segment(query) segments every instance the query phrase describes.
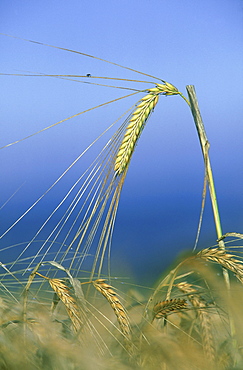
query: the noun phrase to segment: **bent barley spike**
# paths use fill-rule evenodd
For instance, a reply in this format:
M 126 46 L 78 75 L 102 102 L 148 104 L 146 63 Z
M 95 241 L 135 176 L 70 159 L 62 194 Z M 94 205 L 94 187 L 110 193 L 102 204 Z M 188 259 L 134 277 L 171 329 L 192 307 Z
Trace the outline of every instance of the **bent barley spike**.
M 148 89 L 148 94 L 139 101 L 137 106 L 131 117 L 122 141 L 118 151 L 116 157 L 114 168 L 116 175 L 121 175 L 127 167 L 129 163 L 138 139 L 146 123 L 149 116 L 158 102 L 159 96 L 160 94 L 169 95 L 175 95 L 179 93 L 176 87 L 169 83 L 165 82 L 162 84 L 156 84 L 156 87 Z

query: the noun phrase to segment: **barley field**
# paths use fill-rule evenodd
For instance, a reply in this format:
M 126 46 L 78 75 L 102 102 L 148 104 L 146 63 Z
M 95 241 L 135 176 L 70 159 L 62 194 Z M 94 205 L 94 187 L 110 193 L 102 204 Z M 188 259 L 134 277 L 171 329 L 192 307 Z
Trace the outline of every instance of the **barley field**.
M 13 107 L 9 95 L 4 96 L 5 108 L 2 120 L 5 134 L 1 137 L 2 174 L 0 256 L 0 370 L 31 369 L 69 370 L 104 369 L 227 370 L 243 368 L 243 325 L 242 316 L 243 294 L 243 231 L 224 227 L 232 227 L 232 222 L 220 210 L 223 191 L 232 184 L 232 198 L 231 215 L 237 204 L 238 229 L 240 223 L 240 201 L 238 195 L 241 173 L 227 167 L 224 171 L 233 173 L 230 181 L 226 175 L 224 186 L 222 167 L 218 162 L 227 158 L 227 150 L 219 152 L 221 134 L 219 127 L 216 135 L 204 117 L 205 103 L 217 90 L 205 80 L 205 95 L 192 84 L 180 80 L 178 86 L 164 75 L 159 78 L 154 73 L 140 71 L 124 61 L 119 62 L 67 46 L 64 39 L 61 46 L 33 38 L 2 33 L 3 47 L 7 54 L 10 68 L 1 71 L 4 92 L 11 85 L 11 97 L 18 96 Z M 13 68 L 9 50 L 19 56 L 19 71 Z M 57 55 L 64 59 L 65 72 L 53 62 Z M 81 72 L 76 72 L 71 59 L 79 58 Z M 46 61 L 47 71 L 42 70 L 39 60 Z M 151 59 L 150 71 L 158 69 Z M 188 126 L 179 130 L 179 125 L 188 122 Z M 18 121 L 10 125 L 16 113 Z M 227 144 L 230 153 L 232 144 L 230 140 Z M 33 125 L 26 124 L 29 119 Z M 183 205 L 180 215 L 178 209 Z

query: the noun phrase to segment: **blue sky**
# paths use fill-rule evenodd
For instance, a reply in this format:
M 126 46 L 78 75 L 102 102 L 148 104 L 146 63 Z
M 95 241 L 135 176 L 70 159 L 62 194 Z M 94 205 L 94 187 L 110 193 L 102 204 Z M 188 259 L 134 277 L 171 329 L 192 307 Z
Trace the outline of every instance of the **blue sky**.
M 210 153 L 223 228 L 223 232 L 242 232 L 243 217 L 242 124 L 242 56 L 242 23 L 243 5 L 241 0 L 171 1 L 158 0 L 152 1 L 45 1 L 39 2 L 2 0 L 0 6 L 0 32 L 6 34 L 78 51 L 96 56 L 152 75 L 172 83 L 186 95 L 185 85 L 195 85 L 200 108 L 211 147 Z M 190 111 L 183 99 L 175 96 L 161 98 L 140 139 L 131 163 L 121 197 L 114 234 L 112 251 L 114 260 L 124 267 L 118 273 L 155 279 L 181 251 L 193 248 L 200 212 L 204 170 L 200 147 Z M 56 126 L 29 139 L 1 150 L 1 184 L 0 207 L 16 192 L 1 210 L 1 234 L 47 189 L 92 140 L 144 95 L 140 94 L 92 111 Z M 1 115 L 0 142 L 1 146 L 22 138 L 79 112 L 129 93 L 129 91 L 86 84 L 43 76 L 35 77 L 1 76 Z M 115 77 L 151 81 L 151 84 L 136 84 L 122 81 L 117 85 L 144 89 L 152 87 L 155 80 L 101 61 L 58 49 L 0 35 L 1 54 L 0 71 L 6 74 L 28 73 L 85 75 Z M 77 169 L 73 169 L 66 177 L 63 185 L 56 190 L 2 239 L 3 246 L 29 240 L 71 185 L 92 160 L 92 155 L 87 155 Z M 208 197 L 198 248 L 214 245 L 216 238 L 210 201 Z

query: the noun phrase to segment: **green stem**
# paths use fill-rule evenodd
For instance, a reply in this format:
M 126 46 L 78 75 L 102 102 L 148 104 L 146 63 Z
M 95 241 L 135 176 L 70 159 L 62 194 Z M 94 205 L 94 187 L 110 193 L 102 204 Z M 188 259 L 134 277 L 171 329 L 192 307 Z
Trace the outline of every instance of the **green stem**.
M 186 88 L 188 93 L 189 99 L 188 103 L 192 112 L 192 113 L 197 130 L 200 142 L 206 169 L 207 179 L 209 187 L 210 194 L 214 217 L 217 236 L 219 240 L 222 236 L 222 231 L 220 218 L 214 182 L 212 170 L 209 155 L 209 143 L 201 116 L 197 100 L 194 86 L 189 84 Z M 224 248 L 224 243 L 219 243 L 220 247 Z M 185 99 L 185 98 L 181 95 Z
M 206 133 L 200 112 L 196 95 L 195 89 L 193 85 L 186 86 L 188 94 L 189 100 L 189 104 L 194 120 L 198 134 L 203 154 L 204 161 L 210 193 L 211 200 L 214 217 L 216 230 L 218 241 L 219 248 L 226 250 L 225 249 L 225 245 L 222 239 L 222 231 L 220 218 L 217 201 L 215 188 L 214 184 L 213 175 L 210 162 L 209 153 L 209 142 L 207 138 Z M 228 271 L 225 269 L 223 269 L 223 274 L 227 290 L 230 298 L 230 281 Z M 235 326 L 231 315 L 229 311 L 229 317 L 230 327 L 232 338 L 235 333 Z
M 190 108 L 191 106 L 191 105 L 188 99 L 180 92 L 178 92 L 178 96 L 179 94 L 186 102 L 189 106 Z

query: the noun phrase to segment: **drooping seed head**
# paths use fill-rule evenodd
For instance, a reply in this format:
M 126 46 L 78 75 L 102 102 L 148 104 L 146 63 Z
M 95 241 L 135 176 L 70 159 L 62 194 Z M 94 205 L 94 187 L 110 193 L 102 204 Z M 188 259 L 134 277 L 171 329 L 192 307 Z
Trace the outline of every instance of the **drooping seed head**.
M 129 163 L 138 139 L 145 125 L 147 120 L 157 103 L 159 98 L 159 94 L 170 95 L 174 95 L 179 93 L 176 87 L 169 83 L 165 82 L 164 84 L 156 84 L 156 87 L 148 89 L 148 94 L 141 99 L 131 117 L 122 141 L 118 151 L 116 157 L 114 168 L 116 175 L 121 175 L 127 167 Z
M 144 97 L 140 102 L 133 113 L 128 125 L 121 144 L 116 157 L 114 169 L 118 176 L 124 172 L 129 163 L 137 141 L 152 110 L 157 103 L 158 99 L 158 93 L 156 94 L 149 94 Z

